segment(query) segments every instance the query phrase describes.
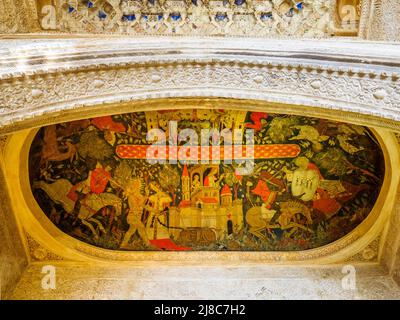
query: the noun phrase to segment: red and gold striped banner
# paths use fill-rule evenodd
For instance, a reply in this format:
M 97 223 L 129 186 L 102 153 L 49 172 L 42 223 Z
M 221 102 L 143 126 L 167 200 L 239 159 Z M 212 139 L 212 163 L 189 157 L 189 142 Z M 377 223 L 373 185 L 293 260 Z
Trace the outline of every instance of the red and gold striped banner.
M 298 156 L 300 152 L 300 147 L 295 144 L 273 144 L 269 145 L 261 145 L 249 146 L 245 145 L 229 146 L 177 146 L 133 145 L 120 145 L 116 147 L 117 156 L 123 159 L 172 160 L 189 160 L 194 161 L 219 159 L 222 160 L 249 159 L 265 159 L 288 158 L 294 158 Z M 153 149 L 148 150 L 149 147 Z

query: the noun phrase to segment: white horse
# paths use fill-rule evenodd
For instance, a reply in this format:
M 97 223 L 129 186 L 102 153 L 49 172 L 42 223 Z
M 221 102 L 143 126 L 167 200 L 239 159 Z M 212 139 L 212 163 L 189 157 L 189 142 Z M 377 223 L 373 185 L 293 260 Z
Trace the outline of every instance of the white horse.
M 103 193 L 99 194 L 90 194 L 82 201 L 78 215 L 78 217 L 84 225 L 88 227 L 94 235 L 97 240 L 99 236 L 90 222 L 95 223 L 104 234 L 106 231 L 101 223 L 93 217 L 100 209 L 110 206 L 114 207 L 116 216 L 120 216 L 122 211 L 122 202 L 119 197 L 111 193 Z M 67 179 L 60 179 L 55 182 L 50 184 L 43 181 L 33 182 L 33 189 L 41 189 L 56 203 L 62 206 L 68 214 L 72 214 L 76 203 L 67 196 L 73 185 Z

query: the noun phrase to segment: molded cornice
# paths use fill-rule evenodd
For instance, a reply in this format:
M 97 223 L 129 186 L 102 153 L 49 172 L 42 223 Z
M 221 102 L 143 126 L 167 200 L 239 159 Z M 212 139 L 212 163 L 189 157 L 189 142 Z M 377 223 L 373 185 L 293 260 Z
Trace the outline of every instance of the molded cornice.
M 338 40 L 274 40 L 246 39 L 246 48 L 242 39 L 232 38 L 114 38 L 104 37 L 96 40 L 84 38 L 66 38 L 62 40 L 39 39 L 33 40 L 0 40 L 0 133 L 4 134 L 18 130 L 51 123 L 82 118 L 90 115 L 121 112 L 121 105 L 126 112 L 144 109 L 143 100 L 187 98 L 229 98 L 258 101 L 278 109 L 280 113 L 303 113 L 309 110 L 309 114 L 400 131 L 400 44 L 372 43 Z M 198 107 L 210 108 L 199 103 Z

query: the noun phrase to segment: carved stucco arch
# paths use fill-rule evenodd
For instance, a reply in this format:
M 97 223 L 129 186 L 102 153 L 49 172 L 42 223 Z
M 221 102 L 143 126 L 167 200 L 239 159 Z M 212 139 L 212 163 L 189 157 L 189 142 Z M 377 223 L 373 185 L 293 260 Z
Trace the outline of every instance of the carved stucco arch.
M 399 130 L 399 79 L 395 56 L 388 45 L 386 54 L 365 65 L 361 64 L 374 50 L 372 45 L 359 46 L 364 52 L 354 52 L 351 44 L 345 49 L 340 49 L 332 42 L 321 43 L 297 41 L 294 48 L 287 42 L 275 42 L 267 49 L 264 44 L 255 41 L 244 51 L 235 40 L 225 40 L 222 44 L 206 38 L 201 44 L 188 40 L 178 49 L 173 41 L 155 44 L 152 40 L 142 40 L 144 47 L 158 46 L 149 57 L 150 49 L 106 50 L 107 42 L 101 40 L 90 42 L 78 50 L 77 41 L 59 51 L 49 46 L 48 56 L 40 58 L 47 63 L 34 64 L 39 58 L 33 51 L 24 57 L 24 67 L 19 71 L 2 69 L 0 98 L 3 116 L 0 120 L 1 133 L 15 133 L 9 138 L 5 151 L 4 168 L 7 173 L 7 184 L 15 213 L 19 215 L 21 227 L 43 247 L 66 260 L 85 261 L 135 261 L 157 260 L 162 261 L 241 261 L 290 263 L 330 263 L 342 261 L 356 254 L 383 232 L 392 211 L 400 172 L 391 169 L 399 166 L 399 150 L 392 130 Z M 374 129 L 385 154 L 386 174 L 381 196 L 369 218 L 345 237 L 327 246 L 302 252 L 232 253 L 197 253 L 113 252 L 88 245 L 73 239 L 52 226 L 30 196 L 30 188 L 27 179 L 27 154 L 37 126 L 100 115 L 134 111 L 179 108 L 228 108 L 235 109 L 260 110 L 271 112 L 302 114 L 370 126 Z M 340 63 L 330 56 L 335 49 L 341 51 Z M 289 49 L 283 57 L 276 54 L 283 44 Z M 61 60 L 70 65 L 59 67 Z
M 241 39 L 150 39 L 130 40 L 125 38 L 96 40 L 82 39 L 66 40 L 55 45 L 47 41 L 38 41 L 39 50 L 24 51 L 25 41 L 16 41 L 16 45 L 5 49 L 9 53 L 4 55 L 0 69 L 0 134 L 49 123 L 53 121 L 65 121 L 79 118 L 79 114 L 100 114 L 99 109 L 117 113 L 123 108 L 128 111 L 137 101 L 172 97 L 210 97 L 258 100 L 271 103 L 289 105 L 292 113 L 303 113 L 305 106 L 317 116 L 341 118 L 346 121 L 400 131 L 400 55 L 395 45 L 382 43 L 378 52 L 372 43 L 362 43 L 329 41 L 279 40 L 267 42 L 256 39 L 249 41 L 248 48 L 243 48 Z

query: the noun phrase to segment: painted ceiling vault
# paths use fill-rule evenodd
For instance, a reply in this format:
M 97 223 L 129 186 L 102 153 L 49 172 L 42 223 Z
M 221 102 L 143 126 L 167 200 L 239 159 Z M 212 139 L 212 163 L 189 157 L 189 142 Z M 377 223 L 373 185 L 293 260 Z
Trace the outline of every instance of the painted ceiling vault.
M 32 192 L 38 204 L 48 218 L 63 232 L 79 240 L 98 247 L 114 250 L 173 250 L 224 251 L 296 251 L 316 248 L 330 243 L 346 235 L 363 221 L 371 211 L 379 194 L 384 174 L 383 154 L 373 133 L 366 127 L 301 116 L 230 110 L 185 109 L 141 112 L 100 117 L 44 127 L 39 130 L 31 145 L 29 167 Z

